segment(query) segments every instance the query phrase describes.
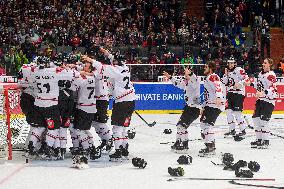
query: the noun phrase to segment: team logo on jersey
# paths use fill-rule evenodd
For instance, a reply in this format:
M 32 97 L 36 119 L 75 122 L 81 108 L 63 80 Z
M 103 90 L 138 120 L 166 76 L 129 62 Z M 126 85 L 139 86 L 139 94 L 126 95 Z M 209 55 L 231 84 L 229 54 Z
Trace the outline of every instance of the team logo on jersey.
M 54 127 L 54 121 L 52 119 L 48 118 L 46 121 L 46 122 L 48 129 L 53 129 Z
M 68 117 L 64 125 L 65 127 L 69 127 L 71 123 L 70 121 L 70 117 L 69 119 Z
M 131 118 L 129 117 L 128 117 L 125 119 L 124 126 L 127 127 L 130 125 Z

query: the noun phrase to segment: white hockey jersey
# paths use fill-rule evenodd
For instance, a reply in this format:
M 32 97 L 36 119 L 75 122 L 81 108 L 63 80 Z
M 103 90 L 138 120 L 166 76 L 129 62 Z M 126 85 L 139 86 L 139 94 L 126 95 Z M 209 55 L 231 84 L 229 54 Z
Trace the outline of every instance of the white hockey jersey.
M 95 94 L 96 92 L 96 99 L 99 100 L 107 100 L 108 102 L 109 98 L 109 93 L 110 93 L 108 84 L 109 82 L 108 83 L 108 79 L 105 75 L 104 78 L 101 79 L 97 78 L 95 79 L 96 83 Z
M 212 73 L 205 78 L 204 83 L 204 101 L 203 105 L 204 107 L 206 106 L 220 109 L 222 111 L 226 110 L 225 109 L 225 101 L 226 101 L 223 93 L 222 84 L 218 75 L 214 73 Z M 219 98 L 220 98 L 222 102 L 222 104 L 221 106 L 217 106 L 216 103 L 216 99 Z
M 23 87 L 22 88 L 22 92 L 25 93 L 30 94 L 28 95 L 34 96 L 34 87 L 32 79 L 32 74 L 36 68 L 37 67 L 33 64 L 26 64 L 24 65 L 23 65 L 20 71 L 22 75 L 22 79 L 21 77 L 18 81 L 19 86 Z
M 240 67 L 236 67 L 233 71 L 228 72 L 228 73 L 227 77 L 226 75 L 223 76 L 222 81 L 225 85 L 227 88 L 228 92 L 230 92 L 240 94 L 244 96 L 245 94 L 245 83 L 249 82 L 249 78 L 244 69 Z M 237 89 L 235 88 L 234 87 L 236 83 L 239 83 L 241 87 Z
M 262 91 L 265 93 L 264 97 L 259 97 L 259 100 L 262 100 L 272 104 L 275 105 L 275 102 L 277 97 L 276 76 L 274 72 L 272 71 L 271 71 L 264 73 L 265 72 L 260 72 L 258 76 L 257 83 L 256 87 L 257 91 Z
M 112 94 L 115 101 L 115 102 L 132 101 L 136 100 L 135 90 L 133 85 L 131 81 L 130 80 L 130 73 L 129 68 L 125 65 L 117 66 L 119 65 L 103 65 L 99 62 L 94 60 L 93 63 L 93 67 L 94 67 L 104 76 L 111 78 L 113 89 Z
M 56 68 L 46 68 L 42 69 L 38 69 L 34 71 L 32 75 L 32 79 L 35 85 L 35 106 L 42 107 L 50 107 L 58 104 L 59 90 L 58 81 L 62 79 L 62 77 L 59 73 L 63 70 L 62 69 Z
M 95 91 L 96 85 L 95 77 L 93 76 L 81 76 L 79 77 L 74 79 L 72 83 L 72 90 L 78 90 L 77 103 L 76 107 L 81 110 L 82 110 L 87 113 L 95 113 L 97 112 L 96 105 L 96 95 Z
M 188 106 L 193 107 L 200 108 L 200 83 L 196 75 L 194 73 L 190 78 L 189 80 L 185 79 L 177 79 L 173 77 L 171 80 L 172 83 L 177 87 L 185 91 L 185 99 Z

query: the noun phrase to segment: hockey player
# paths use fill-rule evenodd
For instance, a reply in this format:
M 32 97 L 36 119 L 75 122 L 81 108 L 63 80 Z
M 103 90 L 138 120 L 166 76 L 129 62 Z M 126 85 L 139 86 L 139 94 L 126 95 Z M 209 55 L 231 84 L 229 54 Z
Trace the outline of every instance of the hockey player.
M 239 127 L 240 132 L 239 132 L 238 136 L 242 136 L 246 134 L 246 123 L 242 114 L 243 108 L 243 104 L 245 96 L 245 86 L 249 85 L 249 77 L 241 67 L 237 67 L 237 63 L 232 56 L 227 62 L 228 64 L 226 69 L 225 67 L 225 73 L 222 79 L 222 81 L 225 85 L 227 88 L 227 94 L 226 96 L 228 105 L 226 110 L 227 112 L 227 118 L 229 126 L 229 132 L 224 134 L 226 135 L 224 136 L 232 135 L 236 135 L 235 124 L 234 119 L 236 119 L 236 121 Z
M 59 88 L 58 83 L 60 79 L 60 75 L 61 69 L 55 68 L 49 68 L 49 60 L 44 57 L 38 60 L 39 64 L 38 69 L 32 73 L 32 80 L 35 86 L 35 103 L 34 101 L 35 109 L 35 114 L 40 125 L 41 125 L 47 128 L 46 139 L 46 146 L 44 146 L 44 157 L 51 158 L 54 156 L 53 147 L 56 148 L 56 140 L 59 136 L 60 119 L 60 115 L 58 105 Z M 39 136 L 43 133 L 38 133 Z
M 101 72 L 105 76 L 109 77 L 113 85 L 113 95 L 114 101 L 111 119 L 111 123 L 113 127 L 112 129 L 113 133 L 113 137 L 115 149 L 115 153 L 110 155 L 109 154 L 110 160 L 121 160 L 122 156 L 127 157 L 129 153 L 128 150 L 128 136 L 127 131 L 130 124 L 132 114 L 134 110 L 135 106 L 135 101 L 136 97 L 135 94 L 135 90 L 131 81 L 130 80 L 130 72 L 128 67 L 120 60 L 118 56 L 114 56 L 108 51 L 100 47 L 100 51 L 110 60 L 111 65 L 103 65 L 99 62 L 86 56 L 83 57 L 86 61 L 91 62 L 95 68 Z
M 213 154 L 215 154 L 215 141 L 213 127 L 219 115 L 225 108 L 225 101 L 222 89 L 222 84 L 218 75 L 214 73 L 216 69 L 216 66 L 214 62 L 210 62 L 204 66 L 204 73 L 206 76 L 206 78 L 204 82 L 204 98 L 203 109 L 201 117 L 201 124 L 202 128 L 201 128 L 204 135 L 205 145 L 205 149 L 201 149 L 199 152 L 200 157 L 201 156 L 207 156 Z
M 263 62 L 262 67 L 262 71 L 259 73 L 256 86 L 255 87 L 257 91 L 256 94 L 256 98 L 257 98 L 255 110 L 253 116 L 253 120 L 255 129 L 256 137 L 256 141 L 251 142 L 251 147 L 254 148 L 268 148 L 269 144 L 269 136 L 270 132 L 269 125 L 269 121 L 273 112 L 277 95 L 276 81 L 276 77 L 275 73 L 271 70 L 273 66 L 273 60 L 269 58 L 265 58 Z
M 96 87 L 95 90 L 96 96 L 97 112 L 95 113 L 94 120 L 94 125 L 96 132 L 101 139 L 102 141 L 99 147 L 101 149 L 105 148 L 107 152 L 111 150 L 112 148 L 113 143 L 112 138 L 112 133 L 109 127 L 106 123 L 107 123 L 108 117 L 107 113 L 109 102 L 109 86 L 108 78 L 104 75 L 102 79 L 98 78 L 95 79 L 96 83 Z
M 22 90 L 22 93 L 20 99 L 20 105 L 23 112 L 25 114 L 27 123 L 31 126 L 30 133 L 30 135 L 28 139 L 28 152 L 30 156 L 35 155 L 36 151 L 41 147 L 42 139 L 42 135 L 45 130 L 45 127 L 41 124 L 39 124 L 35 111 L 34 100 L 35 102 L 34 93 L 34 87 L 32 81 L 32 73 L 36 68 L 36 64 L 32 63 L 33 64 L 29 64 L 23 65 L 19 73 L 18 74 L 19 86 Z
M 176 86 L 181 89 L 185 91 L 185 95 L 186 105 L 184 108 L 183 112 L 176 126 L 177 126 L 176 140 L 175 144 L 171 147 L 171 149 L 177 152 L 183 152 L 188 150 L 188 133 L 187 129 L 193 121 L 194 121 L 199 117 L 200 111 L 200 102 L 199 104 L 200 98 L 199 100 L 200 94 L 200 84 L 196 75 L 195 75 L 190 67 L 186 67 L 184 73 L 185 79 L 176 79 L 174 78 L 166 72 L 164 70 L 163 75 L 167 78 Z
M 111 151 L 113 143 L 112 138 L 112 133 L 110 129 L 106 123 L 107 123 L 108 117 L 107 112 L 109 103 L 110 89 L 110 85 L 109 78 L 106 76 L 101 75 L 101 77 L 97 77 L 95 78 L 96 84 L 95 88 L 96 100 L 96 105 L 97 111 L 94 116 L 94 121 L 92 125 L 95 128 L 96 132 L 101 139 L 102 143 L 97 147 L 102 150 L 104 147 L 107 152 Z M 93 51 L 89 52 L 89 53 L 92 57 L 95 53 L 97 58 L 101 63 L 103 63 L 110 60 L 105 58 L 103 54 L 99 52 L 94 52 Z M 93 75 L 93 73 L 87 73 L 86 71 L 86 75 Z
M 61 74 L 63 79 L 58 82 L 59 88 L 60 86 L 58 102 L 60 113 L 61 123 L 59 131 L 59 136 L 60 148 L 59 148 L 55 150 L 57 155 L 59 159 L 64 159 L 65 153 L 66 153 L 67 135 L 67 130 L 70 126 L 71 122 L 71 117 L 73 113 L 74 105 L 74 95 L 72 90 L 70 90 L 71 85 L 74 78 L 79 77 L 79 72 L 77 72 L 69 68 L 68 64 L 71 63 L 71 64 L 75 62 L 77 60 L 73 58 L 75 57 L 69 56 L 68 60 L 67 58 L 68 63 L 62 62 L 61 61 L 61 65 L 59 64 L 62 69 Z M 60 62 L 60 60 L 57 61 Z
M 72 162 L 79 166 L 87 166 L 88 162 L 88 155 L 92 159 L 96 159 L 100 157 L 100 152 L 94 146 L 94 145 L 91 133 L 89 131 L 92 125 L 93 119 L 94 121 L 94 116 L 97 111 L 96 107 L 95 88 L 96 83 L 94 78 L 99 75 L 98 71 L 94 71 L 90 63 L 86 63 L 86 64 L 83 70 L 80 77 L 74 79 L 72 90 L 77 89 L 78 91 L 77 103 L 74 116 L 74 126 L 75 132 L 81 145 L 82 149 L 79 149 L 79 146 L 74 146 L 75 150 L 73 150 L 73 156 L 74 154 L 73 160 L 77 160 L 79 156 L 79 162 Z M 91 73 L 95 74 L 91 76 L 83 73 L 83 72 L 89 73 L 93 72 Z

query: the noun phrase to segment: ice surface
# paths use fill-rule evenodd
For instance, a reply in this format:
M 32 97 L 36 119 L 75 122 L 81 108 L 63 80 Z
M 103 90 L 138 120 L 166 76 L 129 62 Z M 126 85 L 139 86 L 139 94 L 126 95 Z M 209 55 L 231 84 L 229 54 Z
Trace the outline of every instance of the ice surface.
M 14 154 L 14 160 L 0 163 L 0 189 L 7 189 L 83 189 L 87 188 L 100 189 L 140 189 L 156 188 L 161 189 L 188 188 L 244 188 L 246 187 L 229 184 L 228 181 L 206 181 L 184 180 L 172 182 L 165 181 L 171 177 L 167 172 L 168 166 L 175 167 L 181 166 L 176 161 L 181 154 L 177 154 L 170 151 L 170 144 L 159 144 L 162 142 L 171 142 L 175 140 L 175 134 L 176 130 L 175 125 L 178 120 L 180 115 L 176 114 L 150 115 L 144 114 L 143 117 L 150 122 L 156 121 L 158 123 L 153 127 L 149 127 L 142 122 L 139 117 L 133 114 L 132 126 L 137 132 L 135 138 L 130 141 L 130 151 L 131 157 L 138 157 L 143 158 L 149 163 L 145 169 L 139 169 L 132 166 L 131 161 L 127 161 L 123 163 L 109 162 L 107 155 L 103 155 L 102 159 L 88 163 L 91 168 L 84 170 L 71 169 L 71 159 L 67 159 L 63 161 L 50 161 L 34 160 L 29 162 L 29 164 L 25 164 L 25 159 L 20 152 Z M 247 136 L 245 140 L 236 143 L 232 138 L 223 138 L 223 134 L 229 129 L 226 125 L 226 116 L 222 114 L 218 119 L 215 126 L 217 155 L 211 158 L 202 158 L 197 156 L 198 151 L 205 146 L 201 140 L 191 141 L 189 144 L 190 151 L 187 153 L 193 157 L 193 163 L 189 165 L 182 165 L 185 171 L 184 177 L 228 178 L 236 178 L 234 172 L 222 170 L 222 166 L 213 165 L 211 161 L 220 163 L 221 152 L 228 152 L 234 155 L 235 160 L 256 161 L 260 164 L 261 168 L 259 172 L 255 173 L 254 178 L 276 178 L 275 182 L 261 181 L 241 181 L 242 183 L 261 184 L 279 186 L 284 186 L 284 139 L 279 138 L 272 136 L 270 141 L 271 145 L 269 149 L 250 149 L 250 142 L 255 139 L 253 130 L 247 128 Z M 273 115 L 270 124 L 272 133 L 284 136 L 284 115 Z M 200 128 L 197 120 L 188 130 L 190 139 L 196 139 L 200 138 Z M 167 135 L 163 133 L 164 129 L 172 129 L 174 133 Z M 98 138 L 95 143 L 99 143 Z

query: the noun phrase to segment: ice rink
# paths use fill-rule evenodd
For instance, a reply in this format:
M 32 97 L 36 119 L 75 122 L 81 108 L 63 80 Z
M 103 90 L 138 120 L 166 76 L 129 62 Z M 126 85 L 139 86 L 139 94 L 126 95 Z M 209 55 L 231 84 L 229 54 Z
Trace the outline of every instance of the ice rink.
M 168 167 L 176 167 L 180 166 L 184 168 L 185 174 L 182 178 L 191 178 L 195 177 L 210 178 L 236 178 L 233 171 L 227 171 L 223 170 L 223 166 L 213 165 L 211 162 L 221 163 L 221 153 L 233 153 L 235 162 L 239 160 L 252 161 L 257 161 L 261 166 L 260 171 L 254 174 L 254 178 L 272 178 L 276 181 L 238 181 L 241 183 L 258 184 L 279 187 L 284 187 L 284 139 L 279 137 L 271 136 L 270 144 L 270 149 L 250 149 L 250 142 L 255 140 L 254 130 L 246 128 L 247 134 L 245 139 L 239 142 L 234 141 L 232 138 L 223 138 L 224 133 L 228 131 L 228 128 L 225 114 L 220 115 L 215 125 L 216 141 L 216 156 L 210 158 L 198 157 L 198 151 L 205 146 L 200 139 L 200 130 L 198 122 L 194 122 L 192 126 L 188 129 L 190 138 L 189 149 L 188 154 L 193 157 L 193 162 L 189 165 L 178 165 L 177 160 L 180 155 L 170 151 L 170 144 L 159 144 L 175 141 L 176 123 L 179 118 L 180 114 L 143 114 L 142 116 L 149 122 L 157 121 L 157 124 L 153 127 L 149 127 L 143 123 L 141 119 L 134 114 L 133 117 L 131 127 L 136 129 L 136 137 L 129 141 L 131 157 L 139 157 L 144 159 L 149 163 L 145 169 L 134 168 L 130 160 L 122 163 L 108 161 L 108 155 L 104 153 L 101 159 L 89 162 L 90 169 L 81 170 L 70 168 L 72 163 L 70 158 L 60 161 L 52 161 L 34 160 L 26 164 L 25 159 L 21 153 L 14 154 L 14 160 L 0 163 L 0 189 L 7 189 L 88 189 L 141 189 L 158 188 L 163 189 L 186 188 L 208 188 L 212 189 L 229 188 L 247 188 L 249 187 L 230 184 L 228 181 L 219 181 L 193 180 L 185 179 L 172 182 L 168 182 L 167 179 L 172 178 L 167 171 Z M 280 115 L 274 114 L 270 122 L 271 132 L 278 135 L 284 136 L 284 115 Z M 167 135 L 163 133 L 164 129 L 171 129 L 173 132 Z M 99 143 L 97 135 L 94 133 L 95 143 Z M 247 115 L 251 122 L 251 115 Z

